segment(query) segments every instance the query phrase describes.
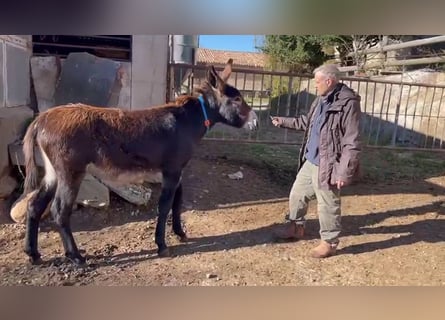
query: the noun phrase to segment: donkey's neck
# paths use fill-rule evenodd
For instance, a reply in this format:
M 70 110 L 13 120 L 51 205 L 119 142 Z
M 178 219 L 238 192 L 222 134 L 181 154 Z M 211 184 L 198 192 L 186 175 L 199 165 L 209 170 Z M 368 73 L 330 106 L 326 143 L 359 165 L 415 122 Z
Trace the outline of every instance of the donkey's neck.
M 221 121 L 219 113 L 219 108 L 218 101 L 212 96 L 208 96 L 200 94 L 197 99 L 199 104 L 199 108 L 202 116 L 202 124 L 204 127 L 203 135 L 207 133 L 215 124 Z
M 201 94 L 198 98 L 198 100 L 200 103 L 201 108 L 204 118 L 204 124 L 207 130 L 208 132 L 210 128 L 210 120 L 208 116 L 207 111 L 206 103 L 203 96 Z

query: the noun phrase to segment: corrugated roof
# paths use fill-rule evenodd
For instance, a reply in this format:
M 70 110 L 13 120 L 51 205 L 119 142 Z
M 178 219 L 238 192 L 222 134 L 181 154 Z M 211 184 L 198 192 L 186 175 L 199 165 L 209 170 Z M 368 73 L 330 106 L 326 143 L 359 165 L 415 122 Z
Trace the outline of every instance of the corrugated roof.
M 233 66 L 245 67 L 264 68 L 266 61 L 266 55 L 262 53 L 247 52 L 233 51 L 217 50 L 202 48 L 197 48 L 197 52 L 196 59 L 197 64 L 220 64 L 224 65 L 231 57 L 233 60 Z

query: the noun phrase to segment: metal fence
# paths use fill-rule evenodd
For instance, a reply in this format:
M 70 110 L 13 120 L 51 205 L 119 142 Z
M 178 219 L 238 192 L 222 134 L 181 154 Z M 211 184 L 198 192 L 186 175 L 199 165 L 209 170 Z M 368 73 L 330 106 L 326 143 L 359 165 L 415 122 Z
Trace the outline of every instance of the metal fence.
M 445 86 L 424 84 L 412 82 L 373 80 L 364 78 L 346 77 L 341 80 L 357 92 L 361 97 L 361 106 L 363 114 L 362 129 L 363 142 L 369 146 L 383 146 L 442 150 L 445 146 Z M 245 69 L 235 69 L 228 81 L 242 92 L 247 102 L 252 106 L 259 116 L 260 129 L 253 133 L 217 124 L 205 139 L 217 139 L 250 142 L 294 144 L 301 144 L 302 133 L 294 130 L 273 127 L 269 115 L 294 116 L 306 113 L 316 96 L 316 91 L 312 76 L 280 72 L 260 71 Z M 203 66 L 180 64 L 171 64 L 170 69 L 170 78 L 169 99 L 173 99 L 177 94 L 188 93 L 204 79 L 207 67 Z

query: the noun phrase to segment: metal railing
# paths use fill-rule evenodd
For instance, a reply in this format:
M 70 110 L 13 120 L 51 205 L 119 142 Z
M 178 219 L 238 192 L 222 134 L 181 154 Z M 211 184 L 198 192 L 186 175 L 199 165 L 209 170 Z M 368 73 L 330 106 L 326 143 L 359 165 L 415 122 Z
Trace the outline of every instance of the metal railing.
M 362 125 L 362 138 L 364 143 L 369 146 L 381 146 L 428 149 L 443 149 L 445 145 L 445 86 L 410 82 L 380 80 L 352 77 L 346 77 L 341 80 L 357 92 L 361 97 L 361 106 L 363 114 Z M 294 130 L 277 128 L 270 123 L 269 115 L 294 116 L 306 113 L 316 96 L 316 91 L 312 76 L 281 72 L 260 71 L 245 69 L 235 69 L 228 81 L 242 92 L 246 101 L 254 108 L 260 118 L 260 128 L 254 133 L 235 129 L 222 125 L 218 125 L 208 134 L 207 139 L 217 139 L 250 142 L 296 144 L 301 144 L 302 133 Z M 206 66 L 179 64 L 171 64 L 170 69 L 170 78 L 169 99 L 173 99 L 175 95 L 191 92 L 192 88 L 205 78 Z

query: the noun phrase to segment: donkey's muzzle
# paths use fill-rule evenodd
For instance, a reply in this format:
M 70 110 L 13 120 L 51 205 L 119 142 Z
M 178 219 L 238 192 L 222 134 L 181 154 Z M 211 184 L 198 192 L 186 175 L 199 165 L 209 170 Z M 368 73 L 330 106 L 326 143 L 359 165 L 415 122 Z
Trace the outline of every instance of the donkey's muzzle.
M 253 110 L 251 110 L 248 115 L 246 122 L 243 127 L 244 128 L 251 130 L 256 130 L 258 127 L 258 118 L 256 114 Z

